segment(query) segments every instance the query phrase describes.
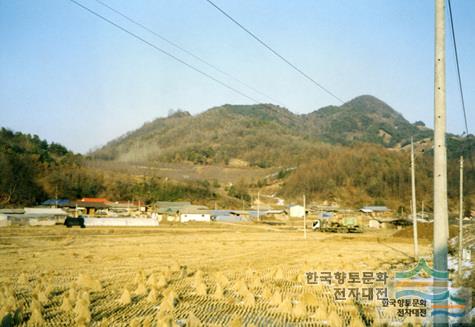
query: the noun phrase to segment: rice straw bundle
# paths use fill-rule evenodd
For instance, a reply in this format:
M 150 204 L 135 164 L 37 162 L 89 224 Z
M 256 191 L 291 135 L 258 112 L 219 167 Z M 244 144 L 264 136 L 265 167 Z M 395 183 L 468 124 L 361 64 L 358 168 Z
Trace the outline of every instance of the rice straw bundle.
M 272 296 L 269 301 L 269 304 L 273 306 L 278 306 L 282 304 L 282 296 L 278 289 L 276 290 Z
M 190 312 L 186 320 L 186 327 L 200 327 L 202 326 L 202 322 L 195 316 L 193 312 Z
M 307 310 L 305 305 L 303 302 L 299 301 L 292 309 L 292 313 L 293 315 L 298 317 L 302 317 L 306 315 L 307 315 Z
M 261 295 L 263 299 L 268 300 L 272 297 L 272 293 L 268 287 L 264 287 L 263 292 L 262 290 L 262 295 Z
M 76 323 L 81 324 L 87 324 L 91 321 L 91 316 L 88 302 L 84 298 L 80 298 L 82 299 L 79 299 L 75 306 L 74 311 L 76 315 Z
M 81 294 L 80 298 L 86 302 L 89 307 L 90 304 L 90 296 L 88 292 L 87 291 L 83 291 Z
M 140 284 L 139 282 L 135 291 L 135 295 L 140 295 L 138 296 L 145 295 L 147 293 L 147 289 L 144 282 L 140 282 Z
M 159 294 L 158 290 L 154 287 L 152 287 L 147 297 L 147 301 L 152 304 L 156 303 L 158 299 Z
M 141 322 L 139 318 L 135 317 L 137 318 L 133 318 L 129 323 L 129 326 L 132 327 L 139 327 L 141 326 Z
M 279 306 L 278 305 L 277 311 L 281 313 L 287 314 L 291 314 L 292 312 L 292 304 L 290 299 L 289 298 L 285 298 Z
M 365 325 L 362 321 L 358 316 L 353 316 L 353 314 L 350 322 L 349 327 L 365 327 Z
M 274 275 L 274 279 L 279 280 L 284 279 L 284 273 L 281 267 L 280 267 L 275 271 Z
M 222 287 L 220 283 L 218 283 L 217 282 L 215 291 L 213 295 L 213 296 L 218 299 L 222 299 L 224 296 L 224 292 Z
M 92 278 L 89 274 L 81 274 L 78 276 L 77 283 L 78 287 L 93 290 L 91 291 L 98 292 L 102 290 L 102 288 L 101 283 L 97 280 Z
M 229 281 L 228 279 L 223 273 L 219 272 L 216 275 L 215 280 L 223 286 L 223 287 L 227 287 L 229 285 Z
M 240 295 L 242 296 L 243 295 L 250 291 L 249 290 L 246 284 L 243 280 L 238 280 L 234 286 L 235 291 Z
M 207 286 L 203 283 L 205 282 L 200 282 L 196 287 L 196 294 L 202 296 L 206 296 L 207 294 Z
M 76 301 L 77 296 L 76 289 L 75 291 L 74 287 L 70 287 L 69 291 L 68 292 L 68 298 L 70 302 L 70 303 L 74 305 Z
M 165 296 L 162 301 L 160 305 L 160 310 L 166 312 L 173 311 L 173 310 L 176 306 L 178 302 L 178 298 L 175 292 L 173 291 L 169 291 Z
M 167 286 L 168 283 L 164 275 L 162 274 L 161 273 L 156 283 L 156 287 L 159 289 Z
M 243 295 L 243 304 L 247 306 L 255 306 L 255 298 L 253 294 L 249 291 L 248 291 L 244 294 Z
M 240 317 L 238 316 L 236 316 L 232 318 L 228 325 L 228 327 L 240 327 L 244 326 L 244 325 Z
M 334 327 L 343 326 L 343 322 L 341 318 L 336 311 L 332 310 L 328 316 L 328 321 L 329 321 L 331 326 L 336 326 Z
M 142 321 L 141 326 L 142 327 L 152 327 L 152 319 L 149 315 L 148 317 L 144 317 L 146 318 Z
M 63 298 L 62 305 L 61 303 L 60 309 L 65 312 L 69 312 L 71 311 L 73 307 L 69 298 L 66 294 Z
M 36 292 L 36 297 L 41 304 L 43 305 L 47 304 L 49 300 L 47 296 L 44 291 L 45 290 L 42 290 L 37 293 Z
M 309 306 L 316 306 L 318 305 L 318 301 L 315 295 L 311 293 L 306 292 L 301 295 L 300 300 L 304 305 Z
M 175 320 L 171 314 L 164 314 L 159 311 L 157 315 L 157 327 L 175 327 L 179 326 L 175 323 Z
M 29 283 L 28 277 L 23 271 L 19 276 L 17 282 L 20 285 L 25 285 Z
M 123 305 L 127 305 L 131 303 L 131 297 L 130 293 L 126 287 L 123 291 L 121 296 L 119 300 L 119 303 Z
M 151 273 L 146 282 L 146 285 L 151 287 L 152 286 L 156 285 L 157 281 L 156 277 L 154 273 Z
M 28 326 L 43 326 L 45 323 L 41 311 L 42 310 L 37 307 L 35 306 L 36 307 L 32 307 L 30 317 L 28 321 Z
M 138 284 L 142 282 L 145 282 L 145 274 L 143 270 L 141 269 L 139 270 L 138 270 L 135 276 L 134 281 L 135 284 Z

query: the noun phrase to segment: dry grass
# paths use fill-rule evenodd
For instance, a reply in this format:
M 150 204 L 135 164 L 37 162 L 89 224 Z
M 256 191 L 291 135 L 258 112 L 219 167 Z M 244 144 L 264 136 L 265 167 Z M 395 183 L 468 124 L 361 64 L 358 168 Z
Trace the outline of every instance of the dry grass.
M 302 325 L 361 326 L 369 322 L 377 323 L 384 320 L 375 314 L 375 308 L 369 304 L 360 305 L 351 301 L 335 303 L 332 291 L 326 286 L 305 285 L 305 271 L 390 271 L 407 264 L 412 248 L 411 243 L 394 241 L 384 235 L 345 235 L 310 233 L 308 241 L 303 241 L 301 232 L 241 226 L 212 225 L 191 225 L 185 226 L 152 229 L 130 228 L 71 230 L 61 227 L 29 228 L 5 228 L 0 231 L 0 314 L 4 317 L 10 315 L 17 325 L 145 326 L 203 326 L 237 326 Z

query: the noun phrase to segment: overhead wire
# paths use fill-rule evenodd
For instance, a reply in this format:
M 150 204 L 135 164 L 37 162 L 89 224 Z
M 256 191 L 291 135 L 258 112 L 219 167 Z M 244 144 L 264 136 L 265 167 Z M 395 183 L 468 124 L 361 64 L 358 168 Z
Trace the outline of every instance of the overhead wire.
M 205 0 L 222 14 L 243 30 L 259 43 L 295 70 L 319 88 L 343 104 L 344 102 L 342 99 L 336 95 L 298 67 L 289 60 L 285 58 L 285 57 L 275 50 L 254 33 L 247 28 L 239 22 L 229 14 L 217 5 L 217 4 L 210 0 Z
M 457 72 L 459 89 L 460 93 L 462 107 L 463 111 L 465 127 L 465 132 L 468 137 L 469 132 L 468 129 L 467 117 L 466 113 L 464 97 L 462 85 L 462 84 L 459 61 L 455 32 L 453 17 L 451 4 L 451 0 L 448 0 L 448 4 L 450 21 L 451 31 L 453 43 Z
M 457 73 L 459 90 L 460 94 L 461 102 L 463 113 L 465 128 L 465 139 L 462 144 L 462 148 L 461 151 L 463 156 L 468 154 L 468 158 L 472 167 L 474 167 L 474 164 L 472 154 L 472 147 L 470 147 L 469 132 L 465 104 L 462 83 L 458 53 L 454 23 L 453 15 L 452 11 L 451 0 L 448 0 L 448 7 L 450 22 L 455 58 Z M 467 144 L 469 148 L 467 151 Z
M 251 90 L 257 94 L 272 101 L 276 103 L 281 104 L 281 102 L 268 95 L 254 87 L 225 71 L 213 64 L 176 43 L 167 38 L 155 31 L 141 23 L 113 7 L 101 0 L 95 0 L 96 2 L 112 11 L 113 12 L 119 15 L 133 24 L 141 28 L 155 36 L 179 50 L 183 52 L 209 67 L 220 73 Z
M 157 51 L 169 57 L 193 70 L 198 73 L 232 91 L 235 93 L 252 101 L 255 103 L 259 103 L 259 101 L 252 97 L 239 90 L 228 84 L 218 79 L 196 67 L 192 65 L 180 58 L 162 49 L 151 42 L 145 39 L 131 31 L 100 14 L 79 2 L 75 0 L 67 0 L 76 5 L 93 15 L 110 24 L 140 41 L 151 47 Z

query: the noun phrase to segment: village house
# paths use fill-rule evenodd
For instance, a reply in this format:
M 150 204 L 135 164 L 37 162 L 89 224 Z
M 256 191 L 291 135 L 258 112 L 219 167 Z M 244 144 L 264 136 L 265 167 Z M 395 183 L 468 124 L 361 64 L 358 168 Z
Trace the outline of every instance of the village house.
M 300 205 L 290 205 L 289 208 L 289 216 L 292 218 L 303 218 L 305 215 L 305 211 L 306 211 L 304 207 Z

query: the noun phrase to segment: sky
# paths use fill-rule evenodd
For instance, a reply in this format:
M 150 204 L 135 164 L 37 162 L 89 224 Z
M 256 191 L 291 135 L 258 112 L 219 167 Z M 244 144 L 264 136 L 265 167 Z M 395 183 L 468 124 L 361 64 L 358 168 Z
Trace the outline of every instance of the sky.
M 250 104 L 255 102 L 209 79 L 87 12 L 68 0 L 0 0 L 0 126 L 27 133 L 36 134 L 52 142 L 60 143 L 77 152 L 84 153 L 173 110 L 180 109 L 196 114 L 223 104 Z M 411 122 L 421 120 L 433 127 L 434 37 L 434 0 L 337 0 L 333 1 L 313 0 L 213 0 L 218 5 L 311 77 L 345 101 L 363 94 L 375 95 L 401 113 Z M 94 0 L 76 0 L 166 51 L 260 102 L 281 104 L 295 113 L 308 113 L 328 105 L 339 105 L 338 101 L 308 81 L 245 33 L 204 0 L 101 0 L 109 5 L 273 99 L 265 97 L 182 52 L 150 33 L 139 28 Z M 457 43 L 470 133 L 474 133 L 475 109 L 475 0 L 452 0 Z M 458 135 L 464 131 L 463 115 L 458 86 L 451 34 L 447 32 L 447 130 Z

